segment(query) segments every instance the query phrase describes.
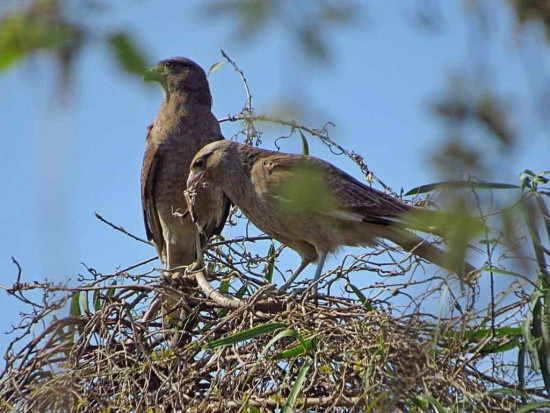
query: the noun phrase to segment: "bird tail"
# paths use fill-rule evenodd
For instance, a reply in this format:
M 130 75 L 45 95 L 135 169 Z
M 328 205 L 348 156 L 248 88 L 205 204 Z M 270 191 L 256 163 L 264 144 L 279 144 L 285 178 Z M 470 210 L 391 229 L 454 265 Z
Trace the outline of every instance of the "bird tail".
M 388 232 L 385 237 L 405 250 L 441 267 L 449 270 L 455 273 L 461 278 L 467 280 L 471 279 L 474 275 L 476 270 L 472 265 L 465 261 L 461 253 L 459 258 L 437 247 L 428 241 L 405 229 L 393 227 L 390 227 Z

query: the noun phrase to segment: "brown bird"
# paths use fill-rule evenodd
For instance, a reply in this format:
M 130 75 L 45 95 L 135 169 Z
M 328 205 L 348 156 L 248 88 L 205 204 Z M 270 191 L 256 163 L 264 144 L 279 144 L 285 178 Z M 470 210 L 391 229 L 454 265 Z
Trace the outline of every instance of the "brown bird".
M 204 190 L 219 189 L 262 231 L 298 252 L 303 261 L 280 290 L 285 290 L 309 263 L 320 260 L 315 277 L 320 277 L 322 265 L 327 255 L 336 251 L 342 246 L 375 246 L 380 238 L 389 240 L 407 250 L 431 262 L 458 273 L 469 273 L 475 269 L 469 264 L 457 266 L 449 263 L 445 252 L 406 229 L 408 213 L 416 211 L 426 214 L 433 212 L 410 206 L 395 198 L 365 185 L 331 164 L 315 157 L 269 151 L 230 141 L 221 141 L 207 145 L 198 152 L 192 162 L 187 188 L 195 187 L 198 195 Z
M 212 100 L 208 82 L 204 71 L 197 63 L 185 58 L 177 57 L 163 60 L 144 75 L 144 80 L 159 82 L 164 90 L 164 97 L 156 118 L 148 131 L 141 175 L 141 197 L 147 238 L 153 241 L 164 268 L 171 269 L 190 264 L 196 259 L 196 227 L 187 213 L 187 207 L 183 193 L 191 161 L 200 148 L 209 143 L 223 139 L 218 122 L 211 110 Z M 202 237 L 203 244 L 207 237 L 221 233 L 231 204 L 220 188 L 213 187 L 201 192 L 196 201 L 196 215 L 204 233 Z

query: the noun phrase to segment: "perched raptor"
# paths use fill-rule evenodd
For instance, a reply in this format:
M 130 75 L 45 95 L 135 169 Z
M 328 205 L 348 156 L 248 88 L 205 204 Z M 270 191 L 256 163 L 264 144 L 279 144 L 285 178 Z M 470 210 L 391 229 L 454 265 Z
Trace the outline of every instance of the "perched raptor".
M 407 250 L 433 263 L 459 273 L 469 273 L 474 270 L 469 263 L 456 265 L 449 262 L 445 252 L 406 229 L 408 213 L 414 211 L 425 214 L 433 212 L 410 206 L 395 198 L 365 185 L 331 164 L 313 157 L 269 151 L 229 141 L 221 141 L 207 145 L 198 152 L 192 162 L 187 186 L 197 188 L 197 197 L 203 190 L 217 188 L 225 193 L 259 229 L 298 252 L 302 259 L 302 263 L 282 288 L 283 291 L 309 263 L 319 260 L 318 277 L 325 257 L 342 246 L 376 245 L 379 238 L 387 239 Z
M 164 267 L 170 269 L 191 264 L 196 258 L 196 227 L 187 213 L 187 207 L 183 193 L 191 161 L 200 148 L 211 142 L 223 140 L 218 122 L 211 110 L 212 100 L 208 82 L 205 73 L 201 67 L 189 59 L 178 57 L 162 60 L 144 75 L 144 80 L 156 81 L 160 83 L 164 91 L 164 98 L 153 124 L 149 127 L 146 142 L 146 146 L 141 174 L 141 197 L 147 238 L 153 242 Z M 222 230 L 231 204 L 220 188 L 211 188 L 203 191 L 197 198 L 195 215 L 204 231 L 203 241 Z

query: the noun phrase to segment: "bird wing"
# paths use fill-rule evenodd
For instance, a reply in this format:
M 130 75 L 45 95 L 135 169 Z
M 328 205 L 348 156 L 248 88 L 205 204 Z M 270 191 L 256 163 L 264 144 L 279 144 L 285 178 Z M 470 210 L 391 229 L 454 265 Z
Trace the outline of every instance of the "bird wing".
M 147 132 L 146 145 L 141 174 L 141 192 L 142 206 L 147 239 L 153 241 L 159 252 L 162 251 L 164 242 L 162 234 L 162 229 L 156 207 L 154 196 L 155 173 L 159 159 L 158 150 L 158 146 L 152 142 L 151 135 L 152 125 L 149 125 Z
M 294 206 L 297 210 L 306 208 L 315 212 L 346 220 L 360 222 L 367 222 L 388 225 L 399 220 L 399 216 L 407 212 L 409 208 L 406 204 L 382 192 L 365 185 L 346 173 L 332 165 L 319 159 L 300 155 L 278 154 L 260 160 L 263 164 L 261 175 L 265 178 L 265 189 L 269 194 L 285 204 Z
M 212 235 L 220 235 L 224 227 L 231 209 L 232 204 L 228 197 L 227 198 L 224 194 L 224 199 L 223 214 L 221 215 L 221 219 L 217 222 L 217 226 L 213 229 Z

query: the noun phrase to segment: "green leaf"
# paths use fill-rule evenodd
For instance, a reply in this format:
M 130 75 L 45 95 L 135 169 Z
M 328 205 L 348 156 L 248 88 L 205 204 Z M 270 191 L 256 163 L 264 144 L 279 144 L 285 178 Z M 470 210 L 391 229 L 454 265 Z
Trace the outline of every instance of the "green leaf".
M 481 272 L 487 271 L 488 272 L 492 272 L 496 274 L 500 274 L 510 276 L 516 277 L 520 277 L 523 275 L 522 274 L 506 270 L 496 268 L 492 268 L 489 266 L 485 266 L 480 269 Z
M 462 188 L 475 189 L 520 189 L 520 186 L 516 185 L 500 183 L 483 182 L 469 181 L 443 181 L 434 183 L 423 185 L 416 187 L 408 191 L 404 196 L 415 195 L 425 193 L 440 189 Z
M 229 279 L 225 279 L 220 282 L 219 292 L 223 294 L 224 294 L 228 293 L 230 284 Z
M 295 346 L 281 352 L 273 356 L 273 360 L 282 360 L 286 359 L 295 358 L 306 354 L 313 349 L 319 341 L 318 337 L 303 341 Z
M 286 337 L 292 337 L 297 339 L 300 343 L 292 347 L 277 354 L 272 357 L 275 360 L 280 360 L 284 359 L 293 358 L 305 354 L 312 349 L 313 349 L 319 340 L 316 338 L 306 339 L 297 331 L 293 329 L 287 329 L 280 332 L 269 341 L 264 348 L 260 354 L 260 358 L 264 356 L 267 352 L 274 344 L 276 342 Z
M 518 378 L 519 390 L 523 391 L 525 388 L 525 355 L 526 357 L 524 344 L 522 343 L 519 348 L 518 353 L 518 357 L 517 374 Z
M 445 413 L 448 411 L 443 406 L 437 399 L 430 395 L 418 395 L 420 396 L 416 396 L 416 401 L 420 403 L 420 406 L 426 408 L 428 404 L 431 404 L 434 409 L 437 413 Z
M 541 373 L 547 394 L 550 394 L 550 373 L 549 368 L 548 357 L 549 355 L 543 350 L 539 352 L 539 358 L 541 369 Z
M 218 62 L 212 65 L 209 69 L 207 73 L 207 76 L 210 76 L 210 74 L 214 73 L 224 65 L 228 62 L 226 61 L 221 61 L 223 62 Z
M 363 305 L 368 311 L 374 311 L 373 307 L 365 296 L 357 287 L 350 283 L 349 285 L 350 287 L 356 295 Z
M 530 307 L 525 318 L 522 323 L 522 328 L 524 344 L 526 350 L 529 355 L 531 363 L 531 368 L 536 372 L 540 371 L 539 353 L 538 349 L 539 345 L 540 337 L 536 337 L 537 321 L 538 314 L 540 310 L 540 299 L 542 295 L 541 290 L 534 290 L 529 301 Z
M 243 298 L 248 289 L 247 285 L 242 285 L 240 289 L 236 292 L 235 297 L 241 299 Z
M 209 349 L 213 349 L 224 346 L 232 345 L 276 330 L 282 328 L 286 327 L 286 324 L 280 323 L 271 323 L 269 324 L 261 325 L 235 334 L 225 338 L 213 341 L 202 347 L 207 350 Z
M 266 265 L 265 273 L 264 277 L 267 282 L 270 283 L 272 282 L 275 265 L 276 256 L 275 253 L 275 249 L 274 244 L 271 244 L 268 251 L 267 257 L 269 257 L 268 260 L 267 267 Z
M 81 306 L 83 313 L 88 314 L 90 313 L 89 308 L 88 297 L 88 293 L 87 291 L 80 295 Z
M 226 294 L 229 290 L 229 284 L 230 286 L 229 280 L 223 280 L 220 286 L 220 292 Z M 246 285 L 242 285 L 240 289 L 236 292 L 235 297 L 241 299 L 242 299 L 247 290 L 247 286 Z M 222 318 L 229 313 L 229 309 L 225 308 L 219 308 L 216 310 L 217 316 L 218 318 Z M 207 330 L 211 328 L 213 326 L 211 325 L 210 324 Z
M 109 36 L 108 38 L 108 42 L 120 66 L 127 72 L 141 76 L 147 71 L 147 66 L 143 57 L 130 37 L 124 33 L 117 33 Z
M 449 332 L 445 335 L 452 337 L 463 335 L 467 338 L 471 340 L 481 340 L 493 335 L 496 337 L 502 337 L 511 336 L 520 337 L 522 333 L 521 327 L 503 327 L 494 329 L 490 328 L 485 328 L 474 330 L 469 330 L 462 332 Z
M 295 382 L 292 388 L 283 408 L 283 413 L 294 413 L 294 407 L 297 397 L 300 392 L 306 377 L 307 373 L 313 362 L 311 359 L 306 359 L 303 365 L 300 369 Z
M 516 413 L 526 413 L 532 411 L 537 410 L 542 407 L 550 407 L 550 402 L 534 402 L 523 406 L 517 410 L 516 409 Z
M 94 310 L 95 312 L 99 311 L 101 308 L 100 290 L 94 290 L 93 297 L 92 302 L 93 300 Z
M 490 343 L 484 346 L 480 349 L 480 353 L 492 353 L 490 354 L 498 353 L 502 353 L 513 349 L 519 346 L 519 339 L 512 339 L 502 344 L 498 343 Z
M 79 299 L 80 301 L 80 291 L 76 291 L 73 295 L 71 299 L 70 310 L 70 316 L 74 317 L 78 317 L 81 315 L 80 304 Z
M 276 342 L 280 340 L 285 337 L 291 337 L 296 338 L 299 340 L 303 340 L 303 339 L 300 334 L 296 330 L 292 329 L 286 329 L 276 334 L 264 347 L 261 353 L 260 354 L 260 358 L 264 356 L 267 352 L 273 345 Z
M 300 129 L 299 131 L 302 142 L 302 154 L 308 156 L 309 156 L 309 148 L 308 141 Z
M 106 296 L 111 297 L 115 294 L 116 290 L 115 288 L 109 288 L 107 291 Z M 115 281 L 114 280 L 111 284 L 111 286 L 113 286 L 117 285 Z
M 261 410 L 254 406 L 246 406 L 244 410 L 247 413 L 263 413 L 262 410 Z

